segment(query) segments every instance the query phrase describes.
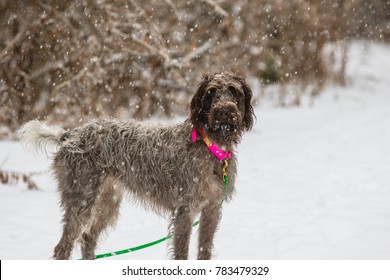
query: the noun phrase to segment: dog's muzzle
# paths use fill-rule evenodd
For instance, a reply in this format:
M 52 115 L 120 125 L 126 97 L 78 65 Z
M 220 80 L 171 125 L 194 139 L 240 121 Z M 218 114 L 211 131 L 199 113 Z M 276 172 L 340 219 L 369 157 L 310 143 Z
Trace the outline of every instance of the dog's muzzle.
M 232 124 L 224 123 L 221 124 L 217 122 L 213 125 L 213 129 L 212 130 L 219 133 L 223 138 L 225 138 L 230 135 L 233 134 L 235 128 L 234 128 Z
M 211 113 L 211 126 L 212 130 L 219 133 L 224 138 L 232 135 L 239 126 L 241 119 L 242 119 L 240 115 L 236 106 L 234 105 L 214 107 Z

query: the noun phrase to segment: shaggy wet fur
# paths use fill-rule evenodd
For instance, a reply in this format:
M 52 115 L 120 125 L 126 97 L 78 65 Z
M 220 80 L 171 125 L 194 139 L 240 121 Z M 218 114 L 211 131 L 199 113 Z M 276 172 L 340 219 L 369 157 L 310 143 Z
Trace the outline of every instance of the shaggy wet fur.
M 115 225 L 123 194 L 127 192 L 148 208 L 160 214 L 168 214 L 171 218 L 171 230 L 173 234 L 173 258 L 178 259 L 187 259 L 192 225 L 196 215 L 200 214 L 198 259 L 211 259 L 214 235 L 221 217 L 221 201 L 225 196 L 228 201 L 233 195 L 236 172 L 236 157 L 233 147 L 238 144 L 244 131 L 251 129 L 254 115 L 251 103 L 252 92 L 243 79 L 230 73 L 218 73 L 213 75 L 204 75 L 197 91 L 191 102 L 191 114 L 189 119 L 183 123 L 170 126 L 157 126 L 134 121 L 122 122 L 115 120 L 96 121 L 68 131 L 55 127 L 48 126 L 38 121 L 32 121 L 24 125 L 20 131 L 21 139 L 38 149 L 45 149 L 46 144 L 55 144 L 59 149 L 55 152 L 52 169 L 58 182 L 58 187 L 64 212 L 62 237 L 54 250 L 54 259 L 68 259 L 76 242 L 80 243 L 83 259 L 94 259 L 98 238 L 107 227 Z M 203 129 L 209 138 L 221 148 L 233 150 L 232 158 L 228 160 L 229 189 L 225 195 L 221 162 L 209 150 L 200 138 L 195 142 L 190 141 L 192 128 Z

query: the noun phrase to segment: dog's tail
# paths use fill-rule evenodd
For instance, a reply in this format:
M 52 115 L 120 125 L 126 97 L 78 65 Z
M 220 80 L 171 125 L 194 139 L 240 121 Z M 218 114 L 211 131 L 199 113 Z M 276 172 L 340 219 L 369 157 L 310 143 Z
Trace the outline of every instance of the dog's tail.
M 32 120 L 21 127 L 18 132 L 18 136 L 21 142 L 31 149 L 35 151 L 39 151 L 47 153 L 48 146 L 56 146 L 60 145 L 61 141 L 61 137 L 65 132 L 65 130 L 59 127 L 55 126 L 49 126 L 44 123 L 37 120 Z

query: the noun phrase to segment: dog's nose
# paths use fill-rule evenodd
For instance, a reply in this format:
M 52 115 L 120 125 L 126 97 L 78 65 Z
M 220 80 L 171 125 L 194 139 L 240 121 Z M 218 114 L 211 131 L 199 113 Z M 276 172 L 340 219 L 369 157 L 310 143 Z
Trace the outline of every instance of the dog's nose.
M 219 111 L 218 112 L 218 117 L 222 119 L 224 119 L 229 118 L 231 114 L 229 109 L 223 109 Z

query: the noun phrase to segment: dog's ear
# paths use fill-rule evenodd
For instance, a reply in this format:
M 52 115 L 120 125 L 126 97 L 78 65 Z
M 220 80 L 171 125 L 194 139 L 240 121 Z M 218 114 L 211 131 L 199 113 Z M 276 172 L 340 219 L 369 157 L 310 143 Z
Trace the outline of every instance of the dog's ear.
M 200 128 L 203 124 L 207 123 L 206 115 L 203 109 L 202 101 L 208 85 L 211 79 L 211 75 L 203 74 L 201 78 L 201 82 L 199 83 L 198 88 L 190 103 L 190 110 L 191 114 L 190 119 L 194 127 L 196 127 Z
M 244 125 L 246 130 L 248 131 L 252 129 L 255 116 L 254 111 L 254 110 L 251 104 L 252 96 L 252 92 L 250 88 L 243 78 L 237 77 L 234 78 L 238 81 L 239 81 L 241 85 L 244 92 L 245 98 L 244 105 L 245 103 L 245 112 L 243 120 Z

